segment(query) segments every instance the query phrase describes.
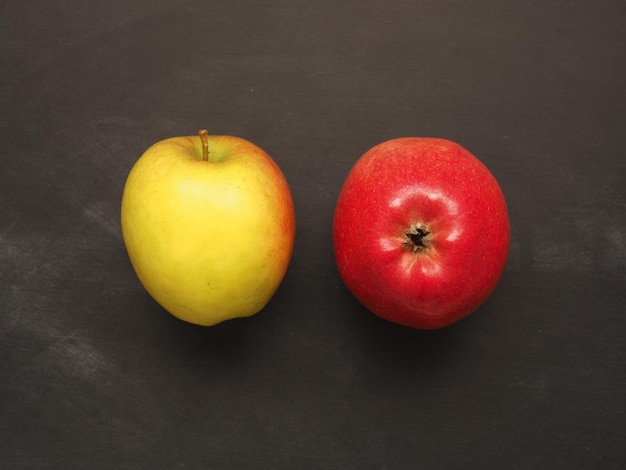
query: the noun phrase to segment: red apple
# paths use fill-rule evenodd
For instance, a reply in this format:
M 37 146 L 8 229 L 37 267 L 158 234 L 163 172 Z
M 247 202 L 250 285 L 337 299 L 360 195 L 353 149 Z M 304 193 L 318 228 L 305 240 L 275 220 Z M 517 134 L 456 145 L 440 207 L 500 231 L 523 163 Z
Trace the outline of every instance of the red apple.
M 387 320 L 418 329 L 437 329 L 454 323 L 477 309 L 491 294 L 499 281 L 505 265 L 509 246 L 510 228 L 505 198 L 495 178 L 479 160 L 463 147 L 449 140 L 434 138 L 398 138 L 379 144 L 364 154 L 350 171 L 339 196 L 334 217 L 333 232 L 336 261 L 341 278 L 349 290 L 367 309 Z

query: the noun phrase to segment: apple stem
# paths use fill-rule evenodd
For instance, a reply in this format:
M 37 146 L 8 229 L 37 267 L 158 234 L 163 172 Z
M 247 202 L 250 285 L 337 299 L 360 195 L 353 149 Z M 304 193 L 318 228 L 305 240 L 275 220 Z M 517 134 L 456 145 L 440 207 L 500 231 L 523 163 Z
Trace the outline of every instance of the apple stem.
M 208 138 L 208 131 L 205 129 L 198 131 L 198 134 L 200 138 L 202 146 L 202 160 L 204 161 L 208 161 L 209 159 Z

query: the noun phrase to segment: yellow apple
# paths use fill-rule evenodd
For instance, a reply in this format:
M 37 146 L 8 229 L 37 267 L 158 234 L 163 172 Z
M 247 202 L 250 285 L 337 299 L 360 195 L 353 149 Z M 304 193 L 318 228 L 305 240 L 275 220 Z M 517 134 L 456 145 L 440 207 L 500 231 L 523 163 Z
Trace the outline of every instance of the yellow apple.
M 124 189 L 121 207 L 121 224 L 124 241 L 133 267 L 141 283 L 152 297 L 164 308 L 179 319 L 199 325 L 210 326 L 229 319 L 254 315 L 266 305 L 282 282 L 292 255 L 295 232 L 295 217 L 291 193 L 283 173 L 267 153 L 249 141 L 234 136 L 209 136 L 206 131 L 200 131 L 198 136 L 175 137 L 158 142 L 145 151 L 130 171 Z

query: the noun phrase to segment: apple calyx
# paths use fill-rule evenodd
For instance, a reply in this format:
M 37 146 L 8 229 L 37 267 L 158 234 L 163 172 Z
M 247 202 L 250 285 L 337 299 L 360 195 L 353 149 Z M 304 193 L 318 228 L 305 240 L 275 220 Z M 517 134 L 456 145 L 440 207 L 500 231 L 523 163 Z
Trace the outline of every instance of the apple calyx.
M 202 147 L 202 160 L 205 161 L 209 161 L 208 137 L 208 132 L 206 129 L 198 130 L 198 134 L 200 138 Z
M 429 248 L 431 241 L 431 233 L 428 226 L 420 222 L 413 223 L 404 233 L 405 241 L 402 245 L 415 253 L 427 250 Z

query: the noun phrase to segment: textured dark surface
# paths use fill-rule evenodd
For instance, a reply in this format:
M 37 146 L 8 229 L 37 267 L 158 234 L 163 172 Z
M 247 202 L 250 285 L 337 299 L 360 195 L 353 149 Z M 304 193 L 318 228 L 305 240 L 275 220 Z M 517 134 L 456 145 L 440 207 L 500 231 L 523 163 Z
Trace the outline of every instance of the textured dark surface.
M 626 309 L 625 6 L 619 1 L 286 1 L 6 1 L 0 6 L 0 398 L 0 468 L 177 469 L 431 469 L 478 468 L 620 469 L 626 467 Z M 437 136 L 457 141 L 478 156 L 498 178 L 509 203 L 513 241 L 507 269 L 494 295 L 476 314 L 445 330 L 424 333 L 384 322 L 364 310 L 342 286 L 333 263 L 331 217 L 343 179 L 360 154 L 381 141 L 402 136 Z M 150 144 L 170 136 L 192 134 L 204 126 L 216 134 L 234 134 L 255 142 L 273 156 L 290 182 L 298 215 L 296 250 L 285 281 L 267 308 L 255 317 L 204 329 L 175 320 L 148 297 L 133 273 L 120 236 L 119 207 L 124 180 L 133 163 Z

